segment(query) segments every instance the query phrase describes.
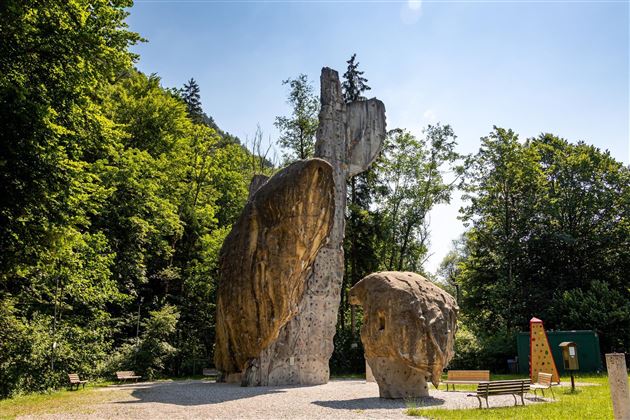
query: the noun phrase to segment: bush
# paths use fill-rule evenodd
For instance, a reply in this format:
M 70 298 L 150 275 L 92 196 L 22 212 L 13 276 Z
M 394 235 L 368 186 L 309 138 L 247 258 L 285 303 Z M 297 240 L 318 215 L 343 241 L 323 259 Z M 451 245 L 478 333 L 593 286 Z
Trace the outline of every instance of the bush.
M 150 312 L 150 317 L 142 324 L 144 330 L 137 344 L 131 341 L 120 346 L 111 357 L 107 365 L 110 373 L 121 370 L 132 370 L 147 379 L 151 380 L 164 375 L 168 372 L 169 362 L 177 355 L 177 349 L 170 343 L 176 330 L 179 314 L 176 308 L 171 305 L 165 305 L 159 310 Z
M 333 374 L 339 375 L 344 374 L 365 374 L 365 365 L 364 350 L 358 332 L 353 339 L 350 329 L 341 329 L 336 332 L 334 339 L 334 350 L 329 363 L 331 372 Z
M 455 342 L 455 355 L 447 367 L 453 369 L 473 370 L 477 369 L 490 370 L 494 373 L 503 373 L 507 372 L 507 359 L 512 358 L 516 353 L 516 340 L 515 333 L 502 330 L 492 332 L 492 335 L 475 333 L 463 323 L 459 322 Z

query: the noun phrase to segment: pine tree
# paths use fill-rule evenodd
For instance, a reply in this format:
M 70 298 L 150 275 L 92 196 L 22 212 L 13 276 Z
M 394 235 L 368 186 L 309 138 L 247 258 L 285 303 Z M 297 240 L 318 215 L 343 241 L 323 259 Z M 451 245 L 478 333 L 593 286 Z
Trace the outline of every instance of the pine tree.
M 200 95 L 200 89 L 197 83 L 194 78 L 191 78 L 181 91 L 181 96 L 187 106 L 189 117 L 194 121 L 199 123 L 203 122 L 203 118 L 204 114 L 201 104 Z
M 362 76 L 365 72 L 358 70 L 359 62 L 355 63 L 356 57 L 356 53 L 347 61 L 348 65 L 347 70 L 343 76 L 345 80 L 342 84 L 342 90 L 345 101 L 348 103 L 359 100 L 363 100 L 365 99 L 361 94 L 366 91 L 371 89 L 366 83 L 368 80 Z
M 373 199 L 368 180 L 376 178 L 374 173 L 369 169 L 356 177 L 351 178 L 348 182 L 348 210 L 345 246 L 349 252 L 346 261 L 346 275 L 344 279 L 344 290 L 348 289 L 361 279 L 363 275 L 370 274 L 359 268 L 366 269 L 368 265 L 365 260 L 376 254 L 367 232 L 373 232 L 374 215 L 369 211 Z M 359 65 L 356 61 L 356 53 L 348 61 L 347 71 L 343 74 L 342 93 L 347 103 L 366 99 L 360 95 L 371 88 L 366 84 L 368 80 L 363 76 L 364 72 L 357 69 Z M 356 312 L 353 305 L 350 309 L 351 321 L 351 336 L 354 337 L 356 326 Z M 345 322 L 345 308 L 340 308 L 342 329 Z M 363 244 L 359 243 L 363 239 Z M 347 298 L 345 302 L 347 308 Z

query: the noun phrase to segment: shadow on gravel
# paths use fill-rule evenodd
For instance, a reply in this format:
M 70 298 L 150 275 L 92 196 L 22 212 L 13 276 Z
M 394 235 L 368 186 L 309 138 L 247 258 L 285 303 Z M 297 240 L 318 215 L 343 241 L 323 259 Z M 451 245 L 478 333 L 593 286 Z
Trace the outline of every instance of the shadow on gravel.
M 160 403 L 187 406 L 215 404 L 230 401 L 249 398 L 265 394 L 282 393 L 286 392 L 285 389 L 270 387 L 242 387 L 236 384 L 232 384 L 198 381 L 176 381 L 172 382 L 165 382 L 138 384 L 133 390 L 131 394 L 136 400 L 115 402 L 119 404 Z
M 349 400 L 321 401 L 315 401 L 312 403 L 326 408 L 339 409 L 356 409 L 360 410 L 379 409 L 402 409 L 407 408 L 410 404 L 416 407 L 423 407 L 443 405 L 445 400 L 438 398 L 429 397 L 410 400 L 394 399 L 384 399 L 376 397 L 370 398 L 361 398 Z

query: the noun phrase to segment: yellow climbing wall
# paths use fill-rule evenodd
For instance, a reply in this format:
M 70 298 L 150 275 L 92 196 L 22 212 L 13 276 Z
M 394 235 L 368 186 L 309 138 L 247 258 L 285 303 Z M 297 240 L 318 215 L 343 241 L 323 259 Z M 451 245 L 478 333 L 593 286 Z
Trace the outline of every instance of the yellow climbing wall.
M 535 318 L 530 319 L 530 377 L 533 383 L 537 381 L 539 372 L 547 373 L 551 373 L 553 382 L 559 382 L 559 375 L 552 354 L 552 353 L 542 320 Z

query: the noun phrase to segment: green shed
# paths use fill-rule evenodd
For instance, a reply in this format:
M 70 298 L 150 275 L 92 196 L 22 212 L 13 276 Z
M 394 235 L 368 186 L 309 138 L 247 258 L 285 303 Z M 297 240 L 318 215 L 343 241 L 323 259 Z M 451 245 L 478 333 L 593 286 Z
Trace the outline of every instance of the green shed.
M 577 349 L 580 372 L 602 372 L 603 368 L 598 335 L 593 330 L 574 330 L 570 331 L 547 331 L 548 340 L 552 350 L 552 354 L 556 365 L 561 375 L 564 374 L 562 352 L 559 343 L 570 341 L 577 343 Z M 517 337 L 517 348 L 519 363 L 519 373 L 529 373 L 530 341 L 530 336 L 529 332 L 520 332 Z

